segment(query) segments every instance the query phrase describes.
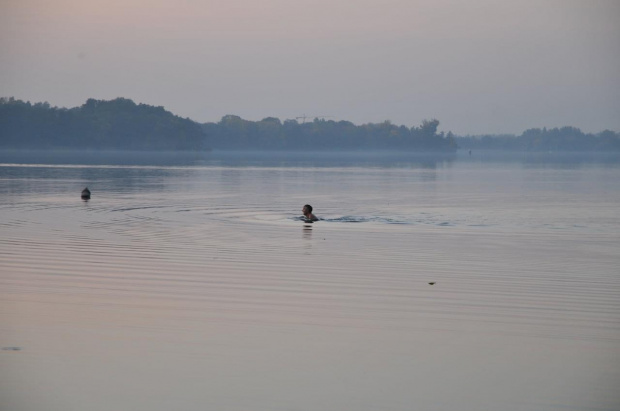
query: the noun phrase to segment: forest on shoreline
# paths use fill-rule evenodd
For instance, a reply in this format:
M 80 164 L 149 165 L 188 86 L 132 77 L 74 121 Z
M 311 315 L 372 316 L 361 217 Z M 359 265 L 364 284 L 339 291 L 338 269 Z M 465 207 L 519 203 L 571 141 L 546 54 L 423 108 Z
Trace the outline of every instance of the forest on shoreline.
M 0 148 L 46 149 L 114 149 L 137 150 L 200 150 L 205 148 L 205 135 L 198 123 L 174 115 L 163 108 L 142 104 L 136 104 L 132 100 L 121 98 L 108 101 L 89 99 L 81 106 L 69 109 L 54 107 L 45 102 L 33 104 L 12 98 L 1 98 L 0 103 Z
M 620 151 L 620 133 L 607 130 L 595 134 L 582 132 L 579 128 L 567 127 L 557 128 L 532 128 L 525 131 L 520 135 L 492 135 L 456 137 L 459 148 L 467 150 L 478 149 L 536 152 L 559 152 L 563 151 L 574 152 L 593 152 Z
M 529 129 L 519 135 L 458 136 L 450 132 L 438 132 L 439 120 L 424 120 L 421 125 L 412 127 L 393 124 L 389 121 L 356 125 L 348 121 L 334 121 L 321 118 L 300 122 L 294 119 L 286 120 L 270 117 L 257 121 L 246 120 L 236 115 L 226 115 L 218 122 L 198 123 L 190 119 L 177 116 L 161 107 L 135 103 L 129 99 L 100 100 L 90 99 L 81 106 L 69 109 L 53 107 L 46 103 L 31 103 L 12 98 L 0 98 L 0 148 L 23 149 L 105 149 L 128 150 L 299 150 L 332 151 L 387 150 L 452 153 L 458 149 L 486 149 L 520 151 L 620 151 L 620 133 L 608 130 L 595 134 L 584 133 L 576 127 Z

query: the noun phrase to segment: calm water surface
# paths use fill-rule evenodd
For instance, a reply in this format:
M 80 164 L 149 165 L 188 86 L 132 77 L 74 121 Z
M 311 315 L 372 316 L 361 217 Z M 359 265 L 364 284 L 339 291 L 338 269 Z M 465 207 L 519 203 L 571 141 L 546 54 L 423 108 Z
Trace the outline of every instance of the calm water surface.
M 255 154 L 159 155 L 48 153 L 2 153 L 0 161 L 0 410 L 255 410 L 260 411 L 369 410 L 620 410 L 620 167 L 619 162 L 549 158 L 515 158 L 498 161 L 480 156 L 432 159 L 389 156 Z M 322 221 L 309 225 L 297 220 L 305 203 L 311 203 Z M 87 185 L 93 198 L 82 202 L 80 192 Z

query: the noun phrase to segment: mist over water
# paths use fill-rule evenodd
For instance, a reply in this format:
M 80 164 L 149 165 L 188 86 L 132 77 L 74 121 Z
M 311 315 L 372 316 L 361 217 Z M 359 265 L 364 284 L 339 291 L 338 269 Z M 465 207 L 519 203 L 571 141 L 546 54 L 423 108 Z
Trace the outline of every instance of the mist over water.
M 45 153 L 1 152 L 0 157 L 0 377 L 0 405 L 13 410 L 219 409 L 232 410 L 497 410 L 619 409 L 620 345 L 620 163 L 611 156 L 587 157 L 549 153 L 537 156 L 478 153 L 447 156 L 411 156 L 401 153 L 174 153 Z M 299 220 L 303 204 L 310 203 L 321 220 L 310 225 Z M 86 186 L 93 192 L 90 201 L 81 201 L 80 192 Z

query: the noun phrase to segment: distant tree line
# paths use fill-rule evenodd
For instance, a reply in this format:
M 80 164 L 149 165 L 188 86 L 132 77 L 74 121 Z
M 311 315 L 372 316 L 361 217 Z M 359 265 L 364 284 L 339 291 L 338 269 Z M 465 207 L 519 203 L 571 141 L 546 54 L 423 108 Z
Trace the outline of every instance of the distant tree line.
M 299 123 L 295 120 L 286 120 L 282 122 L 279 118 L 268 117 L 258 121 L 245 120 L 235 115 L 226 115 L 217 123 L 207 123 L 202 125 L 209 138 L 212 148 L 223 149 L 299 150 L 400 150 L 454 152 L 457 147 L 452 133 L 445 134 L 437 132 L 439 120 L 426 120 L 418 127 L 397 126 L 388 121 L 376 124 L 369 123 L 357 126 L 347 121 L 335 121 L 316 118 L 312 121 Z
M 33 104 L 12 98 L 0 98 L 0 148 L 34 148 L 111 149 L 146 150 L 197 150 L 205 148 L 206 137 L 200 125 L 190 120 L 176 116 L 161 107 L 133 103 L 130 99 L 119 98 L 109 101 L 90 99 L 82 106 L 69 109 L 52 107 L 47 102 Z
M 561 128 L 544 129 L 536 128 L 528 129 L 519 136 L 513 135 L 491 135 L 477 136 L 455 137 L 460 149 L 487 149 L 525 151 L 620 151 L 620 134 L 614 131 L 606 130 L 596 134 L 584 133 L 579 129 L 574 127 L 563 127 Z
M 398 126 L 389 121 L 356 125 L 348 121 L 335 121 L 316 118 L 312 121 L 282 120 L 270 116 L 259 121 L 246 120 L 236 115 L 225 115 L 220 121 L 201 124 L 175 115 L 160 107 L 136 103 L 122 97 L 110 101 L 90 99 L 82 106 L 69 109 L 50 106 L 47 102 L 32 104 L 12 98 L 0 98 L 0 148 L 39 148 L 162 150 L 192 150 L 215 149 L 243 150 L 388 150 L 454 152 L 457 148 L 532 151 L 620 151 L 620 134 L 608 130 L 595 134 L 586 134 L 574 127 L 530 129 L 519 135 L 456 136 L 451 132 L 438 132 L 439 120 L 425 120 L 417 127 Z

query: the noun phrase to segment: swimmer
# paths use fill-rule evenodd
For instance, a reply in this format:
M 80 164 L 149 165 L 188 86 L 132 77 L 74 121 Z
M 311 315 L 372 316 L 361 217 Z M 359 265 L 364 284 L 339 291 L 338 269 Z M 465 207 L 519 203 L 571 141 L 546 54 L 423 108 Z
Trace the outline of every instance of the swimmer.
M 307 221 L 317 221 L 319 220 L 312 212 L 313 209 L 311 205 L 307 204 L 303 206 L 302 212 L 304 216 Z

